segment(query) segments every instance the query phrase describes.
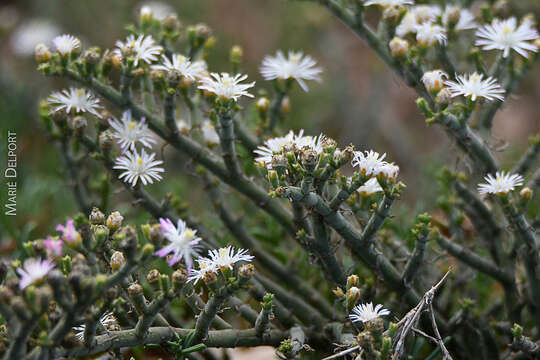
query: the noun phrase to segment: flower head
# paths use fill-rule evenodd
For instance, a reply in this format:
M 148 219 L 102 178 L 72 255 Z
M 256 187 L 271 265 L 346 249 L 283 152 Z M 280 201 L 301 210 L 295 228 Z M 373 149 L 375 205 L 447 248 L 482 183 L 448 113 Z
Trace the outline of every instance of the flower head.
M 254 257 L 248 254 L 248 250 L 244 249 L 238 249 L 237 251 L 231 246 L 226 247 L 215 250 L 209 250 L 209 256 L 212 262 L 216 268 L 223 269 L 225 268 L 232 269 L 234 264 L 237 262 L 244 261 L 250 262 Z
M 17 268 L 16 271 L 21 277 L 19 284 L 19 288 L 22 290 L 28 286 L 38 281 L 43 279 L 52 268 L 54 268 L 54 263 L 46 259 L 42 260 L 39 258 L 29 258 L 24 261 L 22 268 Z
M 377 304 L 374 308 L 372 302 L 365 304 L 361 304 L 354 307 L 352 311 L 353 313 L 349 315 L 350 321 L 356 322 L 360 321 L 364 323 L 370 321 L 379 317 L 389 315 L 390 311 L 383 308 L 383 305 Z
M 134 58 L 134 65 L 137 66 L 140 60 L 149 64 L 158 60 L 158 56 L 163 52 L 163 47 L 155 43 L 154 39 L 151 36 L 139 35 L 136 39 L 134 35 L 129 35 L 125 42 L 117 41 L 116 43 L 117 49 L 114 50 L 114 54 L 121 58 L 131 56 Z
M 61 224 L 57 225 L 56 230 L 57 231 L 62 232 L 61 238 L 64 241 L 68 244 L 71 244 L 76 245 L 81 243 L 82 239 L 80 233 L 75 229 L 74 222 L 72 219 L 66 221 L 66 225 L 65 226 Z
M 381 155 L 373 150 L 363 152 L 359 151 L 355 151 L 353 155 L 354 155 L 351 165 L 354 167 L 359 167 L 362 173 L 368 176 L 376 176 L 382 174 L 392 179 L 396 178 L 398 174 L 399 170 L 398 166 L 388 162 L 384 161 L 386 154 Z
M 65 56 L 71 55 L 73 51 L 80 52 L 81 44 L 80 40 L 72 35 L 65 34 L 55 37 L 52 41 L 57 51 L 60 55 Z
M 459 31 L 473 29 L 477 27 L 473 13 L 467 9 L 461 9 L 460 7 L 451 5 L 447 5 L 442 15 L 442 24 L 448 28 L 454 15 L 458 13 L 458 20 L 454 24 L 454 30 Z
M 215 145 L 220 143 L 220 139 L 218 134 L 213 123 L 209 120 L 207 119 L 203 121 L 201 128 L 202 134 L 205 142 L 209 145 Z
M 189 273 L 192 267 L 192 257 L 198 254 L 197 246 L 202 239 L 196 236 L 197 231 L 187 227 L 185 222 L 179 219 L 176 228 L 170 219 L 166 219 L 160 218 L 161 231 L 165 239 L 167 239 L 170 243 L 166 246 L 155 253 L 157 256 L 164 257 L 173 252 L 173 256 L 167 261 L 170 266 L 172 266 L 183 258 Z
M 370 178 L 366 183 L 358 188 L 357 191 L 360 195 L 365 196 L 370 196 L 378 192 L 384 191 L 383 190 L 378 181 L 377 178 Z
M 416 37 L 417 41 L 420 45 L 425 47 L 434 45 L 438 43 L 445 46 L 447 37 L 446 34 L 446 29 L 441 26 L 428 22 L 416 26 Z
M 99 322 L 104 329 L 109 329 L 116 324 L 117 321 L 112 312 L 107 312 L 100 317 Z M 81 341 L 84 339 L 84 334 L 86 326 L 87 325 L 83 324 L 82 325 L 74 327 L 73 326 L 73 330 L 76 332 L 75 335 L 78 340 Z
M 43 245 L 48 252 L 48 253 L 54 257 L 61 257 L 63 252 L 63 241 L 61 240 L 54 240 L 49 236 L 43 241 Z
M 208 77 L 208 67 L 207 63 L 203 60 L 200 60 L 192 62 L 191 66 L 191 70 L 193 74 L 194 77 L 198 80 L 200 80 L 206 77 Z
M 190 80 L 194 80 L 200 68 L 194 66 L 188 58 L 182 55 L 178 54 L 173 54 L 170 60 L 166 55 L 161 55 L 162 64 L 152 65 L 152 69 L 162 70 L 168 72 L 173 72 L 177 73 L 183 77 Z
M 479 96 L 491 101 L 495 99 L 502 101 L 504 100 L 504 96 L 505 90 L 498 84 L 494 78 L 490 77 L 484 80 L 482 74 L 474 73 L 469 75 L 459 75 L 456 82 L 452 81 L 445 81 L 445 85 L 447 85 L 453 97 L 463 95 L 471 98 L 472 101 L 476 101 Z
M 524 180 L 522 176 L 518 174 L 511 174 L 503 172 L 496 172 L 495 176 L 494 178 L 492 174 L 488 174 L 484 179 L 488 182 L 478 185 L 478 190 L 480 194 L 506 194 L 511 191 L 513 191 L 515 187 L 523 185 Z
M 114 169 L 126 170 L 120 174 L 119 179 L 124 179 L 124 181 L 134 186 L 140 181 L 145 185 L 152 184 L 154 180 L 158 181 L 162 179 L 161 173 L 165 171 L 162 167 L 156 167 L 164 162 L 160 160 L 155 160 L 155 153 L 147 154 L 144 149 L 142 149 L 140 155 L 136 150 L 127 152 L 122 156 L 116 159 Z
M 113 130 L 113 135 L 118 141 L 123 151 L 132 150 L 130 151 L 135 151 L 136 147 L 134 146 L 138 143 L 142 144 L 145 147 L 151 148 L 152 144 L 156 144 L 156 139 L 153 137 L 144 120 L 138 121 L 132 118 L 131 110 L 127 110 L 123 112 L 121 120 L 114 119 L 110 119 L 109 123 Z
M 60 92 L 56 92 L 50 95 L 48 99 L 48 103 L 54 106 L 56 106 L 53 111 L 57 112 L 64 109 L 69 114 L 73 109 L 76 113 L 83 112 L 89 112 L 100 118 L 102 116 L 96 111 L 101 108 L 101 106 L 98 99 L 90 92 L 83 88 L 70 88 L 69 90 L 65 89 Z
M 414 4 L 414 0 L 365 0 L 364 2 L 364 6 L 377 5 L 384 8 L 393 7 L 398 7 L 406 5 L 412 5 Z
M 227 73 L 223 73 L 219 74 L 215 73 L 211 73 L 209 77 L 202 78 L 198 89 L 206 90 L 223 99 L 232 99 L 237 101 L 240 96 L 245 96 L 252 97 L 254 96 L 246 91 L 254 86 L 255 82 L 243 84 L 241 82 L 247 78 L 247 75 L 235 74 L 237 75 L 232 76 Z
M 317 154 L 321 154 L 323 150 L 322 142 L 326 138 L 322 134 L 318 136 L 304 136 L 303 134 L 304 130 L 302 128 L 296 136 L 291 129 L 287 135 L 280 137 L 271 138 L 265 141 L 263 145 L 257 147 L 257 149 L 253 152 L 258 155 L 254 161 L 263 163 L 268 169 L 272 168 L 273 155 L 280 154 L 286 151 L 295 149 L 299 150 L 307 148 L 313 151 Z
M 305 92 L 309 90 L 304 81 L 305 80 L 314 80 L 320 82 L 321 80 L 319 75 L 322 71 L 321 67 L 316 67 L 316 61 L 308 55 L 304 56 L 302 52 L 297 52 L 289 51 L 287 59 L 282 52 L 278 51 L 275 56 L 266 56 L 263 60 L 260 70 L 262 75 L 265 80 L 282 79 L 295 79 Z
M 405 15 L 396 29 L 396 36 L 403 37 L 410 33 L 417 33 L 417 27 L 425 23 L 430 23 L 434 22 L 441 12 L 441 9 L 437 6 L 420 5 L 411 7 Z
M 530 22 L 523 22 L 518 27 L 516 19 L 514 17 L 504 20 L 494 19 L 491 24 L 485 25 L 476 32 L 477 39 L 475 45 L 480 46 L 485 50 L 492 50 L 494 49 L 503 51 L 503 57 L 507 57 L 512 49 L 525 58 L 528 58 L 528 51 L 538 52 L 538 47 L 531 42 L 540 38 L 540 36 L 537 31 L 533 29 Z
M 434 70 L 424 73 L 424 74 L 421 80 L 428 91 L 433 92 L 438 92 L 443 88 L 444 84 L 444 78 L 448 78 L 448 75 L 444 71 L 440 70 Z
M 203 280 L 207 275 L 207 274 L 214 273 L 218 270 L 212 260 L 204 257 L 196 259 L 199 269 L 192 269 L 188 277 L 188 281 L 196 284 L 199 280 Z

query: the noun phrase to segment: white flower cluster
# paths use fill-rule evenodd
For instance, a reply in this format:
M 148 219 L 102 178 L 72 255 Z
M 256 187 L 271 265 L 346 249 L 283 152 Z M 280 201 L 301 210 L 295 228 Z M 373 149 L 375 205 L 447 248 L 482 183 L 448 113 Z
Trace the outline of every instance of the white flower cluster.
M 386 154 L 381 155 L 373 150 L 363 152 L 361 151 L 355 151 L 351 166 L 359 168 L 362 174 L 373 177 L 382 176 L 392 180 L 396 179 L 399 172 L 399 167 L 393 163 L 391 163 L 384 161 Z
M 187 280 L 196 283 L 200 280 L 203 280 L 208 274 L 220 271 L 232 270 L 235 264 L 239 262 L 251 262 L 253 256 L 249 255 L 247 249 L 235 249 L 231 246 L 226 247 L 214 250 L 209 250 L 208 257 L 200 257 L 196 260 L 200 268 L 192 270 L 191 274 Z

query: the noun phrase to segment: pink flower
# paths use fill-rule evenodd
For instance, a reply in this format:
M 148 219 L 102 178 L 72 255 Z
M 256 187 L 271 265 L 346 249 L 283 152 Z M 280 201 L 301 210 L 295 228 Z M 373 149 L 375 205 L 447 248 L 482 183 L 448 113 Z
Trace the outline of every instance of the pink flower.
M 60 240 L 53 240 L 49 235 L 46 240 L 43 241 L 43 245 L 49 253 L 55 257 L 61 257 L 63 252 L 63 242 Z
M 22 268 L 17 268 L 16 271 L 21 277 L 19 284 L 19 288 L 22 290 L 28 286 L 44 278 L 47 274 L 55 265 L 52 261 L 46 259 L 42 260 L 39 258 L 34 259 L 30 258 L 24 261 Z
M 67 220 L 66 224 L 65 226 L 60 224 L 56 227 L 56 231 L 58 231 L 62 232 L 61 238 L 67 243 L 69 244 L 78 245 L 82 240 L 81 236 L 76 230 L 74 226 L 74 221 L 72 220 Z
M 175 227 L 171 220 L 160 218 L 161 230 L 164 237 L 171 243 L 166 246 L 155 253 L 155 256 L 164 257 L 171 253 L 173 253 L 172 257 L 168 260 L 168 264 L 172 266 L 183 258 L 189 272 L 192 266 L 192 256 L 198 254 L 197 244 L 203 239 L 196 236 L 196 230 L 193 230 L 187 227 L 185 222 L 180 219 L 179 218 L 177 227 Z

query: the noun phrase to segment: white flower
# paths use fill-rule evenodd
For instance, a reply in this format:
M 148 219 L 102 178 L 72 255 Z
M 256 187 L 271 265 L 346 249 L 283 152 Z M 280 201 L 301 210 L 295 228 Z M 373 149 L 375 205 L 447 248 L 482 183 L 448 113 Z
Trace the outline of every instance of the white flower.
M 100 118 L 102 116 L 96 111 L 101 108 L 101 106 L 98 99 L 90 92 L 83 88 L 70 88 L 69 91 L 65 89 L 60 92 L 56 92 L 50 95 L 48 99 L 49 104 L 56 106 L 53 111 L 57 112 L 65 109 L 66 113 L 70 113 L 73 108 L 77 113 L 82 112 L 89 112 Z
M 139 61 L 143 61 L 149 64 L 158 60 L 158 56 L 163 52 L 163 47 L 155 43 L 154 39 L 150 35 L 146 36 L 140 34 L 136 39 L 134 35 L 129 35 L 125 42 L 117 41 L 116 43 L 117 49 L 114 50 L 114 54 L 122 58 L 124 54 L 132 55 L 134 58 L 134 65 L 137 66 Z
M 238 249 L 237 251 L 231 246 L 226 247 L 215 250 L 209 250 L 209 255 L 210 259 L 215 267 L 221 269 L 227 268 L 232 270 L 235 263 L 242 261 L 250 262 L 254 257 L 248 254 L 248 250 L 244 249 Z
M 233 78 L 227 73 L 221 73 L 221 75 L 216 73 L 211 73 L 209 77 L 205 77 L 201 79 L 201 84 L 199 85 L 199 89 L 206 90 L 224 99 L 232 99 L 236 101 L 240 96 L 244 96 L 253 97 L 253 95 L 247 92 L 247 89 L 252 88 L 256 82 L 241 84 L 247 77 L 247 75 L 236 74 Z
M 41 260 L 40 258 L 29 258 L 24 261 L 22 268 L 17 268 L 16 271 L 21 277 L 19 284 L 19 288 L 22 290 L 28 286 L 38 281 L 43 279 L 52 268 L 56 265 L 48 259 Z
M 162 175 L 158 174 L 164 172 L 164 168 L 156 167 L 164 162 L 160 160 L 154 160 L 155 156 L 155 153 L 147 154 L 143 148 L 140 154 L 136 151 L 131 152 L 131 151 L 116 159 L 116 163 L 114 169 L 126 170 L 120 174 L 119 179 L 124 179 L 124 181 L 134 186 L 140 181 L 145 185 L 152 184 L 154 180 L 158 181 L 162 179 Z
M 453 30 L 459 31 L 464 30 L 473 29 L 477 27 L 473 13 L 467 9 L 461 9 L 460 7 L 451 5 L 447 5 L 442 15 L 442 23 L 445 27 L 449 26 L 451 16 L 456 13 L 460 14 L 459 15 L 459 19 L 455 25 Z
M 203 121 L 203 123 L 201 127 L 202 134 L 205 141 L 208 145 L 215 145 L 220 143 L 220 139 L 215 127 L 211 121 L 207 119 Z
M 482 50 L 491 50 L 495 49 L 503 51 L 503 57 L 507 57 L 512 49 L 527 59 L 528 57 L 527 51 L 537 52 L 539 48 L 530 42 L 539 39 L 540 36 L 536 30 L 532 28 L 531 23 L 526 21 L 517 26 L 517 20 L 513 17 L 505 20 L 494 19 L 491 24 L 486 25 L 477 31 L 476 35 L 479 39 L 476 40 L 475 45 L 482 46 Z
M 383 316 L 391 314 L 389 310 L 383 308 L 383 305 L 377 304 L 374 309 L 372 302 L 365 304 L 361 304 L 354 307 L 352 311 L 353 313 L 349 315 L 350 321 L 356 322 L 360 321 L 364 323 Z
M 321 80 L 319 75 L 322 71 L 322 68 L 316 66 L 316 61 L 308 55 L 304 56 L 302 52 L 298 52 L 288 51 L 288 58 L 285 57 L 282 51 L 278 51 L 275 56 L 266 56 L 263 60 L 260 71 L 265 80 L 282 79 L 295 79 L 306 93 L 309 90 L 304 81 L 305 80 L 314 80 L 320 82 Z
M 382 174 L 389 178 L 394 179 L 397 177 L 399 170 L 398 166 L 388 162 L 384 161 L 386 154 L 381 155 L 373 150 L 363 152 L 359 151 L 355 151 L 353 155 L 354 156 L 351 165 L 354 167 L 359 167 L 362 173 L 368 176 L 376 176 Z
M 65 34 L 60 36 L 55 37 L 52 41 L 58 53 L 63 56 L 71 55 L 72 51 L 80 51 L 81 47 L 81 43 L 79 39 L 69 34 Z
M 486 194 L 490 193 L 495 194 L 506 194 L 511 191 L 513 191 L 515 187 L 523 185 L 524 180 L 522 176 L 518 174 L 510 174 L 503 171 L 496 173 L 494 178 L 492 174 L 489 174 L 484 178 L 488 183 L 478 184 L 478 192 L 481 194 Z
M 206 258 L 204 257 L 196 259 L 200 269 L 192 269 L 188 277 L 188 281 L 196 284 L 199 280 L 203 280 L 208 273 L 216 273 L 217 269 L 211 259 Z
M 192 62 L 191 66 L 191 70 L 193 74 L 194 77 L 198 80 L 200 80 L 206 77 L 208 77 L 208 67 L 207 63 L 203 60 L 200 60 Z
M 448 75 L 444 71 L 440 70 L 434 70 L 424 73 L 424 74 L 421 80 L 428 91 L 433 92 L 438 92 L 443 88 L 444 84 L 444 78 L 448 78 Z
M 193 69 L 193 66 L 189 59 L 182 55 L 178 54 L 172 54 L 172 62 L 166 55 L 162 55 L 161 59 L 163 64 L 152 65 L 152 69 L 161 70 L 171 72 L 176 72 L 180 75 L 191 80 L 194 80 L 196 75 L 199 70 L 198 68 Z
M 107 312 L 100 317 L 99 322 L 105 329 L 109 329 L 110 326 L 114 325 L 117 321 L 112 312 Z M 78 340 L 81 341 L 84 339 L 84 332 L 86 327 L 87 326 L 84 324 L 72 328 L 76 332 L 75 335 Z
M 504 95 L 505 91 L 496 81 L 496 79 L 489 77 L 483 81 L 483 74 L 474 73 L 469 75 L 457 75 L 457 82 L 451 81 L 445 81 L 445 85 L 447 85 L 453 97 L 463 95 L 471 98 L 472 101 L 476 101 L 477 97 L 482 97 L 491 101 L 495 99 L 502 101 L 504 100 Z
M 392 7 L 397 7 L 407 5 L 412 5 L 414 4 L 414 0 L 367 0 L 364 2 L 364 6 L 377 5 L 385 8 Z
M 418 5 L 411 8 L 409 10 L 405 15 L 396 29 L 396 36 L 403 37 L 410 33 L 415 33 L 419 25 L 426 23 L 430 23 L 434 22 L 441 13 L 441 9 L 437 6 Z
M 180 119 L 176 121 L 176 124 L 179 131 L 184 134 L 188 134 L 191 130 L 191 126 L 189 123 L 182 119 Z
M 263 162 L 268 169 L 272 169 L 272 164 L 273 156 L 277 154 L 282 154 L 284 151 L 297 149 L 299 150 L 307 148 L 317 154 L 321 154 L 323 150 L 322 142 L 326 138 L 322 134 L 316 137 L 310 136 L 303 136 L 304 131 L 302 128 L 296 136 L 291 129 L 288 134 L 282 137 L 271 138 L 265 141 L 263 145 L 258 146 L 254 153 L 260 156 L 255 158 L 255 162 Z
M 416 38 L 418 43 L 422 46 L 432 46 L 438 43 L 442 45 L 446 44 L 446 40 L 447 38 L 446 33 L 446 29 L 441 26 L 431 23 L 427 22 L 417 26 L 415 30 L 416 30 Z
M 122 115 L 121 121 L 114 119 L 109 119 L 110 126 L 114 129 L 113 133 L 113 137 L 117 138 L 121 147 L 124 152 L 128 150 L 135 151 L 137 143 L 141 143 L 144 146 L 150 148 L 157 142 L 148 128 L 144 120 L 138 121 L 133 119 L 130 110 L 125 110 Z
M 365 184 L 361 186 L 356 190 L 363 196 L 369 196 L 375 194 L 375 193 L 383 191 L 382 187 L 381 187 L 376 178 L 370 178 Z
M 41 43 L 48 43 L 53 38 L 60 34 L 60 29 L 55 24 L 48 20 L 42 19 L 30 19 L 32 20 L 25 21 L 14 30 L 10 37 L 10 44 L 15 54 L 19 56 L 25 56 L 33 54 L 37 45 Z
M 141 6 L 140 12 L 142 16 L 143 8 L 146 8 L 146 13 L 149 9 L 154 18 L 161 21 L 168 16 L 174 14 L 174 9 L 169 5 L 163 2 L 157 1 L 152 1 L 146 2 Z
M 403 56 L 407 54 L 409 50 L 409 45 L 408 41 L 398 37 L 394 37 L 389 43 L 389 47 L 393 56 L 398 57 L 399 57 Z
M 173 256 L 167 261 L 170 266 L 172 266 L 183 258 L 189 273 L 190 272 L 193 264 L 192 257 L 198 254 L 197 246 L 202 239 L 196 235 L 197 231 L 187 227 L 185 222 L 179 219 L 176 228 L 170 219 L 159 218 L 162 235 L 171 243 L 166 246 L 155 253 L 156 256 L 164 257 L 172 252 Z

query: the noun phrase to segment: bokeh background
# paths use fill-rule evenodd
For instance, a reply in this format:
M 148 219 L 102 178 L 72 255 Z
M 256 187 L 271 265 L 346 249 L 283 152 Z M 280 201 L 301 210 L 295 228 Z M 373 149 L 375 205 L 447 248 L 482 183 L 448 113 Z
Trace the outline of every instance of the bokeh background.
M 241 45 L 244 51 L 243 71 L 256 81 L 258 90 L 271 87 L 261 79 L 257 69 L 263 57 L 280 49 L 302 50 L 317 59 L 324 69 L 323 84 L 312 83 L 308 94 L 296 88 L 291 97 L 292 109 L 284 128 L 305 128 L 308 134 L 326 133 L 344 146 L 351 142 L 361 149 L 374 149 L 388 154 L 388 158 L 401 166 L 403 180 L 409 187 L 394 212 L 403 214 L 433 209 L 437 190 L 435 174 L 440 165 L 459 166 L 464 162 L 454 145 L 450 143 L 440 129 L 426 126 L 415 106 L 415 95 L 348 29 L 324 9 L 311 2 L 275 0 L 193 0 L 150 2 L 98 0 L 87 1 L 49 0 L 2 0 L 0 7 L 0 168 L 4 168 L 7 130 L 18 132 L 18 216 L 12 217 L 0 216 L 0 250 L 5 255 L 12 251 L 18 242 L 52 233 L 56 225 L 77 209 L 66 182 L 59 153 L 47 139 L 41 126 L 37 111 L 37 103 L 52 91 L 70 85 L 62 80 L 45 78 L 38 72 L 32 55 L 36 42 L 48 42 L 57 34 L 70 33 L 82 39 L 84 48 L 93 45 L 112 49 L 116 40 L 126 37 L 125 25 L 135 20 L 140 7 L 144 4 L 153 8 L 155 14 L 175 12 L 186 26 L 203 21 L 212 28 L 217 42 L 208 60 L 212 71 L 229 70 L 228 55 L 231 45 Z M 516 159 L 526 147 L 528 135 L 540 131 L 540 66 L 536 66 L 498 115 L 490 142 L 503 164 Z M 164 182 L 151 188 L 151 192 L 163 193 L 165 188 L 172 189 L 189 202 L 198 203 L 199 210 L 204 210 L 206 202 L 197 200 L 203 196 L 182 177 L 168 176 Z M 539 1 L 508 1 L 514 12 L 520 16 L 532 11 L 538 17 L 540 6 Z M 182 173 L 182 164 L 167 164 L 169 173 Z M 117 207 L 129 209 L 129 202 L 123 202 L 119 193 Z M 2 188 L 0 192 L 0 202 L 5 203 L 6 191 Z

